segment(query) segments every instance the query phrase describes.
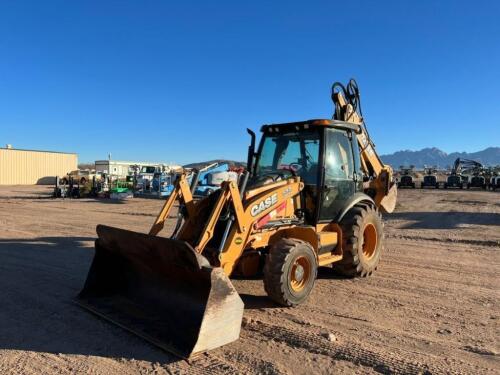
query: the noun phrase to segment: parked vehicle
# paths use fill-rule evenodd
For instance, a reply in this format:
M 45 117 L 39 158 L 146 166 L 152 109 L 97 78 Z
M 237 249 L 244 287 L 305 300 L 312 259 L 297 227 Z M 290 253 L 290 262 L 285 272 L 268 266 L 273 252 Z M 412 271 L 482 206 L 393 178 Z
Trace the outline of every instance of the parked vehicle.
M 494 192 L 496 189 L 500 189 L 500 175 L 494 175 L 496 176 L 492 176 L 490 182 L 490 190 L 491 188 Z
M 477 188 L 486 189 L 486 181 L 484 176 L 479 174 L 475 174 L 477 175 L 473 175 L 469 176 L 467 185 L 467 189 L 473 188 Z
M 83 170 L 76 170 L 72 171 L 67 175 L 60 178 L 62 184 L 68 184 L 71 177 L 73 181 L 78 182 L 83 185 L 91 181 L 96 175 L 96 170 L 85 169 Z
M 423 180 L 421 183 L 421 189 L 425 188 L 430 187 L 437 189 L 439 188 L 439 183 L 437 180 L 436 172 L 437 174 L 437 169 L 433 167 L 425 167 L 424 170 L 425 175 L 424 176 Z
M 163 168 L 160 166 L 142 166 L 139 170 L 136 179 L 136 189 L 141 190 L 147 191 L 151 190 L 152 185 L 152 181 L 155 175 L 163 172 Z
M 415 183 L 413 179 L 414 166 L 412 164 L 408 169 L 403 166 L 400 167 L 401 174 L 400 177 L 398 184 L 398 188 L 415 188 Z
M 215 163 L 210 165 L 209 165 L 199 171 L 198 178 L 198 184 L 194 193 L 194 195 L 201 196 L 207 196 L 211 194 L 220 188 L 222 182 L 227 181 L 231 181 L 238 182 L 238 173 L 229 170 L 229 164 L 225 163 Z

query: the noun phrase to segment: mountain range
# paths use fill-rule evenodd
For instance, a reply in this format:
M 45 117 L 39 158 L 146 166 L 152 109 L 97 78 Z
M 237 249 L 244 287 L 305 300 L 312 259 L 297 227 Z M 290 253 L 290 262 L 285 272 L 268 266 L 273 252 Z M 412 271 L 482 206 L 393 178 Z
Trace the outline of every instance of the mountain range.
M 448 154 L 435 147 L 431 148 L 427 148 L 417 151 L 406 150 L 398 151 L 394 153 L 380 156 L 383 162 L 390 165 L 396 170 L 401 166 L 408 166 L 413 165 L 417 168 L 421 169 L 425 166 L 436 166 L 440 168 L 445 168 L 454 164 L 455 159 L 460 158 L 474 160 L 480 162 L 486 166 L 500 165 L 500 147 L 490 147 L 480 151 L 471 153 L 463 152 L 455 152 Z M 226 162 L 233 166 L 245 166 L 244 162 L 233 161 L 229 160 L 218 159 L 216 160 L 188 164 L 183 167 L 190 168 L 200 168 L 206 165 L 216 162 L 221 163 Z
M 381 155 L 383 162 L 390 165 L 395 169 L 397 169 L 401 166 L 408 166 L 413 165 L 417 168 L 422 168 L 425 166 L 436 166 L 440 168 L 445 168 L 452 165 L 457 158 L 460 158 L 474 160 L 479 162 L 486 166 L 500 165 L 500 147 L 490 147 L 480 151 L 471 153 L 463 152 L 455 152 L 448 154 L 434 147 L 432 148 L 427 148 L 417 151 L 406 150 L 394 152 L 393 154 Z

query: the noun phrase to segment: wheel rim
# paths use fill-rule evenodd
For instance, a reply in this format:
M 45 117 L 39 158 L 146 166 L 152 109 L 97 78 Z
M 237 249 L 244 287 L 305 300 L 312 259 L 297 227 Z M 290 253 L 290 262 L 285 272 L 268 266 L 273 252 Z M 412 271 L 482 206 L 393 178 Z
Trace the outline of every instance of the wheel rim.
M 371 259 L 375 254 L 377 246 L 377 228 L 372 224 L 370 223 L 365 226 L 363 233 L 363 254 L 367 259 Z
M 298 292 L 302 291 L 309 281 L 311 265 L 308 259 L 303 256 L 299 256 L 295 261 L 292 266 L 290 274 L 290 284 L 293 291 Z

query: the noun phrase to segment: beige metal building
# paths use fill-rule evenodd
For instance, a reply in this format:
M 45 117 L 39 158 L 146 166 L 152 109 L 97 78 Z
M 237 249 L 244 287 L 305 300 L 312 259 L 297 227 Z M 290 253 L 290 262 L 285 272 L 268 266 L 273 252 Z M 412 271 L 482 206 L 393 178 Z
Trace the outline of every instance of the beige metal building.
M 15 149 L 9 147 L 5 148 L 0 148 L 0 185 L 33 184 L 51 184 L 55 182 L 55 176 L 63 176 L 72 171 L 77 169 L 77 154 L 47 151 L 28 150 Z

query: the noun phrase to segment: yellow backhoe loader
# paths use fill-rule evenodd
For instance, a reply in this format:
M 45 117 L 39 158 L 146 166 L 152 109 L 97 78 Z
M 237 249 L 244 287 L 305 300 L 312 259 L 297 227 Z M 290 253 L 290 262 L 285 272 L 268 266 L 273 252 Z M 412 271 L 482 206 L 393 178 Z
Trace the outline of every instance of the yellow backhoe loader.
M 332 97 L 335 107 L 333 118 L 278 124 L 264 125 L 259 148 L 255 149 L 255 134 L 249 130 L 251 142 L 248 152 L 247 170 L 238 183 L 225 181 L 219 191 L 199 201 L 192 200 L 197 177 L 190 186 L 186 177 L 181 174 L 148 235 L 101 225 L 97 227 L 96 253 L 85 284 L 77 299 L 80 305 L 120 326 L 181 357 L 187 358 L 238 339 L 244 305 L 229 279 L 233 275 L 250 276 L 263 273 L 264 288 L 271 299 L 282 306 L 294 306 L 305 301 L 314 286 L 318 267 L 329 266 L 347 276 L 369 276 L 377 267 L 384 244 L 383 225 L 380 212 L 392 212 L 395 206 L 397 192 L 391 168 L 383 164 L 377 155 L 363 120 L 357 84 L 352 80 L 345 86 L 336 82 L 332 88 Z M 168 238 L 159 235 L 169 215 L 176 205 L 178 209 L 177 225 Z

